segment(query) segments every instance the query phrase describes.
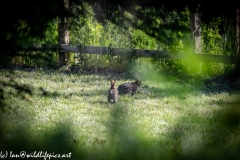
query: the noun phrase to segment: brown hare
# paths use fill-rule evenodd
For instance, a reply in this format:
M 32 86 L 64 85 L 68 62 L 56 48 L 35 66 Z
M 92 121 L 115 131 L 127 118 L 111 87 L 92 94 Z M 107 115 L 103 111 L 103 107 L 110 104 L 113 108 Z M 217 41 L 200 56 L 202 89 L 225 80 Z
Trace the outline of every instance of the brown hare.
M 119 86 L 118 88 L 119 94 L 127 94 L 129 93 L 133 96 L 137 90 L 139 86 L 140 86 L 142 82 L 139 80 L 137 80 L 134 82 L 125 83 L 120 85 Z
M 115 87 L 116 80 L 112 81 L 113 80 L 110 80 L 111 84 L 111 86 L 108 92 L 108 102 L 111 103 L 116 103 L 118 100 L 118 91 Z

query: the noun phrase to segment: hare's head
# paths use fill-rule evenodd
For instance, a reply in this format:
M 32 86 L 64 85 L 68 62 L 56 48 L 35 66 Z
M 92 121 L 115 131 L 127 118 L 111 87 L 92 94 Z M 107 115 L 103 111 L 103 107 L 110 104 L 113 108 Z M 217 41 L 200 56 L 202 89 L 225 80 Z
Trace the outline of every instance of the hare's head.
M 138 85 L 139 87 L 142 83 L 142 81 L 138 79 L 134 82 L 134 83 Z
M 135 80 L 135 82 L 134 83 L 139 86 L 143 83 L 142 82 L 138 74 L 136 72 L 133 77 Z

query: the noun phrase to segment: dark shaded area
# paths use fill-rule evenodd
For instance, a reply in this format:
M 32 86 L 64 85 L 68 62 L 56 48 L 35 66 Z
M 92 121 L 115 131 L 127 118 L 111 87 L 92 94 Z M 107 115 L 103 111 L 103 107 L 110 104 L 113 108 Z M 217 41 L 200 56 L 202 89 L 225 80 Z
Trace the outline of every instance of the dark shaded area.
M 203 151 L 203 153 L 207 153 L 205 155 L 212 159 L 239 159 L 240 155 L 239 151 L 240 147 L 240 142 L 238 138 L 237 139 L 237 135 L 239 135 L 240 117 L 240 99 L 235 99 L 233 100 L 221 100 L 213 102 L 213 104 L 218 104 L 221 109 L 217 111 L 216 111 L 215 115 L 212 120 L 212 122 L 216 127 L 217 128 L 211 130 L 209 137 L 206 137 L 206 140 L 205 145 L 210 147 L 212 149 L 208 151 Z
M 0 27 L 0 41 L 1 45 L 0 50 L 0 66 L 11 66 L 11 58 L 15 56 L 16 53 L 22 49 L 18 45 L 19 43 L 31 41 L 32 38 L 37 38 L 41 39 L 44 38 L 44 32 L 49 26 L 49 22 L 53 23 L 52 21 L 58 16 L 70 16 L 70 13 L 63 9 L 64 0 L 54 0 L 47 2 L 48 1 L 35 0 L 37 1 L 23 0 L 20 1 L 16 0 L 12 0 L 8 1 L 3 1 L 1 5 L 2 9 L 0 10 L 1 20 L 3 22 Z
M 228 17 L 233 17 L 237 14 L 235 9 L 240 6 L 240 4 L 238 1 L 234 1 L 232 0 L 227 2 L 225 1 L 218 2 L 214 3 L 210 3 L 206 1 L 202 0 L 192 1 L 186 1 L 182 2 L 173 0 L 169 1 L 165 0 L 158 1 L 150 0 L 136 0 L 126 1 L 116 0 L 110 1 L 112 0 L 99 1 L 101 2 L 94 0 L 88 0 L 87 2 L 91 3 L 92 4 L 96 4 L 96 3 L 104 5 L 108 5 L 109 9 L 111 10 L 110 4 L 114 6 L 118 5 L 120 6 L 125 10 L 132 12 L 136 10 L 132 10 L 134 5 L 138 5 L 142 7 L 143 8 L 151 8 L 160 9 L 163 7 L 167 8 L 167 10 L 182 10 L 186 7 L 190 7 L 188 8 L 193 12 L 199 11 L 203 14 L 202 15 L 204 21 L 208 22 L 214 17 L 218 17 L 224 15 Z M 114 9 L 116 8 L 111 8 Z
M 4 110 L 5 103 L 4 102 L 4 91 L 2 87 L 0 87 L 0 109 Z
M 53 19 L 57 17 L 55 16 L 63 16 L 67 14 L 67 12 L 63 10 L 63 0 L 54 0 L 47 2 L 48 1 L 35 0 L 37 1 L 24 0 L 20 1 L 16 0 L 13 0 L 9 1 L 4 1 L 2 4 L 2 8 L 0 12 L 2 21 L 5 22 L 1 27 L 1 38 L 2 38 L 7 34 L 11 34 L 10 36 L 10 40 L 16 40 L 15 38 L 21 35 L 18 34 L 22 32 L 28 33 L 29 31 L 29 36 L 38 37 L 42 37 L 44 31 L 48 26 L 47 22 L 51 21 Z M 19 33 L 16 24 L 20 21 L 25 22 L 26 27 L 21 28 Z
M 57 91 L 53 92 L 50 92 L 41 87 L 40 86 L 39 91 L 41 91 L 41 95 L 45 97 L 55 97 L 60 96 L 59 92 L 58 94 Z
M 7 106 L 6 102 L 5 104 L 5 99 L 7 99 L 7 95 L 12 95 L 16 94 L 19 95 L 23 95 L 22 99 L 28 100 L 27 99 L 24 94 L 30 95 L 30 97 L 33 93 L 33 88 L 31 86 L 23 84 L 19 84 L 18 82 L 13 79 L 11 79 L 7 82 L 3 82 L 5 81 L 0 80 L 0 109 L 2 109 L 2 111 L 5 111 L 5 109 Z M 18 92 L 14 93 L 10 92 L 10 93 L 5 91 L 6 86 L 7 87 L 9 87 L 17 91 Z M 10 74 L 9 76 L 11 77 Z
M 231 93 L 240 90 L 240 75 L 238 73 L 234 72 L 230 73 L 229 73 L 221 75 L 214 77 L 211 78 L 204 81 L 203 90 L 206 93 L 217 93 L 226 92 Z
M 15 134 L 11 135 L 12 137 L 7 139 L 5 134 L 1 135 L 0 142 L 0 150 L 4 152 L 1 153 L 4 154 L 8 151 L 8 155 L 7 159 L 11 159 L 10 156 L 10 152 L 12 152 L 12 156 L 13 154 L 17 155 L 21 155 L 22 151 L 23 151 L 27 154 L 38 155 L 38 157 L 27 158 L 27 155 L 25 155 L 25 158 L 30 159 L 44 159 L 45 153 L 53 155 L 53 156 L 58 155 L 64 156 L 69 158 L 62 158 L 65 159 L 76 159 L 83 158 L 87 155 L 85 151 L 80 149 L 76 150 L 75 148 L 76 146 L 74 143 L 74 139 L 69 130 L 69 126 L 68 122 L 63 123 L 65 124 L 57 124 L 56 126 L 56 130 L 47 132 L 46 133 L 43 137 L 41 136 L 35 136 L 31 134 L 33 133 L 30 134 L 28 129 L 27 124 L 24 126 L 19 126 L 19 128 L 14 129 L 18 132 Z M 45 158 L 48 159 L 48 157 Z M 0 126 L 2 125 L 1 123 Z
M 4 82 L 1 82 L 0 80 L 0 85 L 2 85 L 4 87 L 9 87 L 14 88 L 17 92 L 17 94 L 24 93 L 30 94 L 31 96 L 32 92 L 32 88 L 30 86 L 23 84 L 22 85 L 15 81 L 16 80 L 11 79 L 8 83 Z
M 53 52 L 32 52 L 26 51 L 28 52 L 23 52 L 15 54 L 13 59 L 12 60 L 12 67 L 14 66 L 26 68 L 35 67 L 46 67 L 57 68 L 58 64 L 58 62 L 57 57 L 58 59 L 57 53 Z

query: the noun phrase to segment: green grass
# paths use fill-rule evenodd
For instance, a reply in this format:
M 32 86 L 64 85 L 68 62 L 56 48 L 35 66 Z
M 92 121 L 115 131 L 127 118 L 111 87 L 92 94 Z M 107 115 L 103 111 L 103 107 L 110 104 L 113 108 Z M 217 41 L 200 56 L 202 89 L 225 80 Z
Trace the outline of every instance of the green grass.
M 77 159 L 217 159 L 238 158 L 240 146 L 240 107 L 240 92 L 236 91 L 214 88 L 215 84 L 205 85 L 202 80 L 194 78 L 182 78 L 175 76 L 158 75 L 153 79 L 145 78 L 142 85 L 135 96 L 121 96 L 119 101 L 116 105 L 107 103 L 107 92 L 110 86 L 109 78 L 117 78 L 117 85 L 129 81 L 134 79 L 127 79 L 121 75 L 84 75 L 73 73 L 64 73 L 59 71 L 38 69 L 29 71 L 21 70 L 8 70 L 0 69 L 0 102 L 1 106 L 0 113 L 0 151 L 14 151 L 18 153 L 23 150 L 30 153 L 34 151 L 47 151 L 61 154 L 71 152 L 72 158 Z

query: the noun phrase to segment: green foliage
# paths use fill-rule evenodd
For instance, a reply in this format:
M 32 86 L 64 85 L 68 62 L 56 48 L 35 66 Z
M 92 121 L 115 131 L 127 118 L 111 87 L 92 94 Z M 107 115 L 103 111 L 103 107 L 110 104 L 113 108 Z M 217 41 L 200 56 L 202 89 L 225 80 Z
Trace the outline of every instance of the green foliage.
M 134 30 L 132 39 L 133 43 L 137 44 L 136 45 L 136 48 L 141 49 L 150 49 L 154 50 L 157 49 L 157 42 L 156 38 L 152 37 L 148 35 L 142 31 L 138 29 L 137 29 L 135 30 Z
M 107 68 L 116 70 L 120 70 L 122 71 L 126 69 L 127 65 L 131 59 L 128 59 L 129 55 L 128 55 L 134 47 L 132 40 L 131 41 L 133 32 L 131 25 L 129 28 L 122 28 L 112 23 L 108 20 L 105 20 L 103 24 L 97 21 L 94 17 L 93 9 L 90 5 L 83 3 L 83 6 L 76 6 L 77 12 L 82 12 L 84 9 L 84 16 L 79 19 L 73 19 L 73 24 L 70 28 L 70 35 L 71 43 L 83 46 L 83 45 L 98 46 L 108 46 L 107 54 L 103 55 L 83 55 L 86 53 L 80 53 L 74 56 L 78 58 L 78 63 L 81 67 L 100 68 Z M 112 48 L 114 47 L 123 48 L 119 56 L 115 56 L 112 53 Z M 121 10 L 119 7 L 119 13 Z
M 203 42 L 202 43 L 202 50 L 204 53 L 213 54 L 222 54 L 222 49 L 223 39 L 221 35 L 219 34 L 220 32 L 219 26 L 221 23 L 222 19 L 219 17 L 214 19 L 208 24 L 202 23 L 201 28 L 202 26 L 202 31 L 201 33 Z
M 239 55 L 237 48 L 239 47 L 239 43 L 238 45 L 237 40 L 240 37 L 237 37 L 236 33 L 236 29 L 234 25 L 233 26 L 234 22 L 231 18 L 230 20 L 225 17 L 223 17 L 223 29 L 225 34 L 223 40 L 223 54 L 226 55 Z
M 58 65 L 58 60 L 57 53 L 53 51 L 43 52 L 34 52 L 27 51 L 23 52 L 18 52 L 12 59 L 13 66 L 14 65 L 24 65 L 30 67 L 43 66 L 50 67 L 54 67 Z M 18 42 L 23 42 L 33 44 L 57 44 L 58 42 L 58 26 L 57 19 L 54 19 L 50 22 L 46 22 L 48 27 L 43 33 L 44 37 L 45 38 L 33 37 L 30 34 L 30 32 L 26 32 L 24 27 L 28 27 L 27 26 L 23 21 L 19 21 L 18 28 L 18 29 L 20 33 L 19 37 Z
M 163 5 L 161 10 L 157 11 L 153 8 L 144 8 L 140 6 L 135 6 L 134 11 L 137 13 L 124 11 L 120 6 L 110 6 L 114 9 L 105 8 L 99 5 L 95 5 L 91 6 L 86 3 L 82 3 L 82 5 L 75 7 L 76 14 L 80 12 L 82 16 L 77 19 L 72 19 L 73 23 L 70 33 L 72 45 L 73 44 L 100 46 L 108 46 L 109 48 L 106 55 L 84 55 L 83 64 L 92 64 L 87 67 L 99 68 L 97 67 L 116 69 L 122 71 L 126 71 L 133 72 L 131 68 L 138 63 L 151 62 L 157 70 L 165 70 L 177 72 L 186 72 L 192 74 L 215 75 L 225 73 L 234 66 L 221 64 L 200 62 L 199 60 L 192 60 L 188 58 L 188 54 L 191 54 L 193 51 L 190 40 L 189 25 L 190 17 L 188 8 L 186 8 L 181 12 L 173 11 L 169 12 Z M 229 41 L 228 45 L 224 44 L 222 38 L 219 33 L 220 31 L 219 26 L 222 22 L 222 18 L 215 18 L 208 24 L 202 24 L 202 52 L 209 54 L 229 54 L 225 51 L 230 48 Z M 189 59 L 185 61 L 147 58 L 134 58 L 132 50 L 137 48 L 140 49 L 149 49 L 162 51 L 167 50 L 174 54 L 181 51 L 186 53 L 185 57 Z M 114 47 L 124 48 L 119 56 L 112 55 L 111 50 Z M 161 18 L 163 14 L 165 18 Z M 228 31 L 232 29 L 224 29 Z
M 202 51 L 203 53 L 212 54 L 224 55 L 235 56 L 236 54 L 237 47 L 236 42 L 236 34 L 234 30 L 233 23 L 225 18 L 223 17 L 224 18 L 217 17 L 219 18 L 213 18 L 211 22 L 208 24 L 202 23 Z M 210 75 L 214 75 L 226 73 L 230 71 L 234 68 L 234 65 L 230 64 L 218 64 L 203 62 L 202 65 L 202 70 L 205 74 Z M 220 35 L 221 30 L 220 30 L 219 26 L 222 25 L 223 23 L 223 31 L 224 35 Z
M 133 49 L 137 49 L 168 50 L 175 52 L 184 49 L 185 41 L 186 37 L 189 37 L 187 32 L 184 30 L 177 29 L 173 27 L 176 20 L 183 28 L 189 27 L 189 12 L 187 8 L 179 14 L 175 11 L 169 13 L 166 19 L 162 19 L 157 14 L 162 14 L 163 10 L 159 13 L 151 7 L 145 10 L 136 6 L 136 10 L 141 12 L 153 20 L 153 23 L 148 25 L 145 22 L 147 19 L 137 17 L 133 14 L 124 10 L 119 6 L 111 6 L 116 10 L 106 10 L 98 5 L 91 6 L 86 3 L 82 3 L 81 5 L 74 7 L 73 12 L 76 16 L 71 20 L 72 24 L 70 27 L 70 39 L 72 44 L 86 45 L 101 46 L 105 46 L 109 47 L 106 55 L 83 55 L 84 53 L 79 54 L 74 57 L 78 57 L 82 60 L 78 61 L 80 66 L 84 67 L 88 66 L 89 67 L 96 68 L 100 67 L 105 68 L 116 69 L 120 71 L 125 71 L 132 72 L 133 66 L 143 60 L 136 57 L 134 57 Z M 160 68 L 171 68 L 173 61 L 159 60 L 162 63 L 158 63 Z M 111 51 L 113 47 L 123 48 L 119 55 L 117 56 L 112 55 Z M 95 14 L 97 9 L 98 15 Z M 112 14 L 111 18 L 107 17 Z M 79 12 L 82 15 L 79 17 Z M 152 60 L 150 58 L 146 61 Z M 84 66 L 81 64 L 87 64 Z M 151 17 L 149 17 L 151 12 Z M 153 60 L 157 62 L 158 60 Z
M 58 43 L 58 19 L 56 18 L 54 19 L 50 22 L 47 23 L 48 28 L 43 32 L 43 38 L 37 37 L 32 37 L 27 33 L 23 34 L 23 38 L 26 38 L 24 42 L 30 43 L 43 44 L 54 44 Z

